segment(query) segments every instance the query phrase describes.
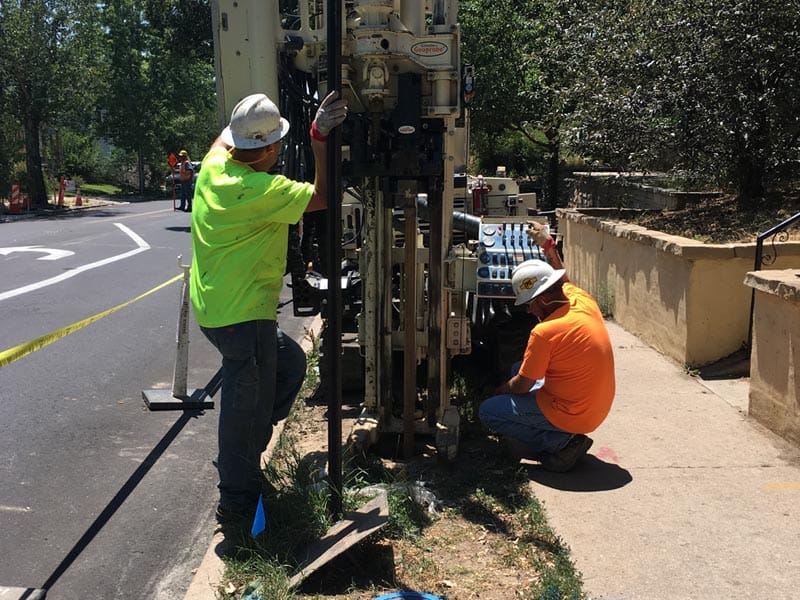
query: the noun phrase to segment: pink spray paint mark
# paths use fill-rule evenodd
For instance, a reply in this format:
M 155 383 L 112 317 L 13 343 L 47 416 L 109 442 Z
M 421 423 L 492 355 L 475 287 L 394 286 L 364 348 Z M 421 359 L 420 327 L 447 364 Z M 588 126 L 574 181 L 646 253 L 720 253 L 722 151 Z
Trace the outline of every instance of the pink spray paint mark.
M 599 459 L 607 459 L 615 463 L 619 463 L 619 460 L 615 452 L 611 448 L 607 447 L 600 447 L 594 455 Z

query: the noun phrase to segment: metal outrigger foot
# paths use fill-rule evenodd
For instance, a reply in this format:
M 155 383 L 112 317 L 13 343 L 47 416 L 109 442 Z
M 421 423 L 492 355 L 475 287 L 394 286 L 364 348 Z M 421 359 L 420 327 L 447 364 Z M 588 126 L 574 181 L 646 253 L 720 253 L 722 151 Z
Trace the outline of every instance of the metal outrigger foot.
M 189 395 L 175 395 L 171 390 L 163 389 L 155 389 L 143 390 L 142 395 L 146 405 L 151 411 L 162 410 L 195 410 L 214 409 L 214 402 L 210 399 L 220 389 L 222 378 L 222 371 L 220 368 L 204 388 L 196 389 Z
M 177 349 L 173 377 L 173 384 L 171 389 L 150 389 L 142 391 L 142 396 L 146 405 L 151 411 L 160 410 L 193 410 L 214 409 L 214 403 L 210 398 L 221 388 L 222 374 L 221 367 L 204 388 L 194 390 L 191 394 L 187 394 L 188 363 L 189 276 L 190 265 L 181 265 L 181 256 L 178 256 L 178 265 L 183 271 L 183 279 L 177 331 Z

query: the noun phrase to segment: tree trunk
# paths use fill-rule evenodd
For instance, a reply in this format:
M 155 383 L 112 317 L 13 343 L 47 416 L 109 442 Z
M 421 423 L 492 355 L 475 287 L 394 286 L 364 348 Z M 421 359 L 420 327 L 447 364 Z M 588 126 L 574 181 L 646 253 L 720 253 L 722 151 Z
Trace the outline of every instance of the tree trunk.
M 560 143 L 556 140 L 551 140 L 548 144 L 548 148 L 550 155 L 547 165 L 546 185 L 544 190 L 547 210 L 555 210 L 558 205 L 559 193 L 559 174 L 560 152 Z
M 137 153 L 137 163 L 138 185 L 139 194 L 143 196 L 145 189 L 145 169 L 144 158 L 140 149 Z
M 738 158 L 737 162 L 738 166 L 737 173 L 737 191 L 740 207 L 745 208 L 752 207 L 760 201 L 764 197 L 765 189 L 764 181 L 765 177 L 763 162 L 751 155 L 745 155 Z
M 30 198 L 31 208 L 43 208 L 47 206 L 48 201 L 42 169 L 42 162 L 40 146 L 40 119 L 29 111 L 25 118 L 26 171 L 28 176 L 28 193 Z
M 756 207 L 764 198 L 766 190 L 767 174 L 767 164 L 766 157 L 769 152 L 770 131 L 768 119 L 763 107 L 753 115 L 756 125 L 749 132 L 749 136 L 738 135 L 735 160 L 736 172 L 735 177 L 739 206 L 744 209 Z

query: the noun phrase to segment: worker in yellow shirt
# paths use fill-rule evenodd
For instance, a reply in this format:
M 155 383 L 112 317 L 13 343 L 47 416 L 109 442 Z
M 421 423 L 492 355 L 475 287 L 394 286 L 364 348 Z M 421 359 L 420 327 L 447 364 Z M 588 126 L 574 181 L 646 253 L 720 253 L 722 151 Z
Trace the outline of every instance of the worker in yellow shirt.
M 240 101 L 233 109 L 229 125 L 223 130 L 203 160 L 196 183 L 192 217 L 193 262 L 190 279 L 190 293 L 195 317 L 203 332 L 222 355 L 222 383 L 218 433 L 219 523 L 249 524 L 256 509 L 264 481 L 259 460 L 272 435 L 273 425 L 287 416 L 304 379 L 306 367 L 304 351 L 277 326 L 277 308 L 286 268 L 289 225 L 297 223 L 305 213 L 327 208 L 328 184 L 326 176 L 327 137 L 331 130 L 343 122 L 348 111 L 345 102 L 333 91 L 321 102 L 310 131 L 316 171 L 313 183 L 294 181 L 282 175 L 269 173 L 279 158 L 282 140 L 291 126 L 265 94 L 253 94 Z

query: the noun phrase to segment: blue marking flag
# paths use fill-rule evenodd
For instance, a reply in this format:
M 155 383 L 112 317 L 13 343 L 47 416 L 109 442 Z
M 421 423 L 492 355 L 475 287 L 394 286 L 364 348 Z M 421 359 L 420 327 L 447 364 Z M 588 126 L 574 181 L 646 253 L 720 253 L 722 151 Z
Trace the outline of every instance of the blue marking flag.
M 260 495 L 259 497 L 255 515 L 251 530 L 252 537 L 255 538 L 266 529 L 266 522 L 262 496 Z

